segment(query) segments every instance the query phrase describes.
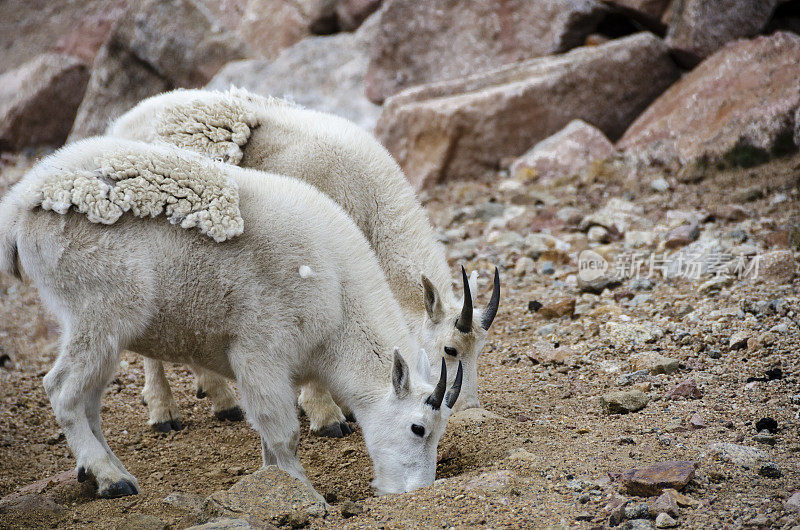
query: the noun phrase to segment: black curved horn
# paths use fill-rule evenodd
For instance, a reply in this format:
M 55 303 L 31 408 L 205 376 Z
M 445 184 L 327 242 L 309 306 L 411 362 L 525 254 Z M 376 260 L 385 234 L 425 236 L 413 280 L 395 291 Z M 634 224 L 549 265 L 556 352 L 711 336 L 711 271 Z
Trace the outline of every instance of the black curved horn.
M 463 374 L 463 370 L 461 361 L 459 361 L 457 372 L 454 382 L 451 388 L 447 393 L 444 400 L 445 404 L 448 408 L 452 409 L 458 398 L 461 390 Z
M 468 278 L 463 265 L 461 268 L 464 287 L 464 300 L 461 314 L 457 320 L 455 325 L 457 329 L 463 333 L 467 333 L 471 331 L 473 314 L 473 309 L 472 298 L 469 286 Z
M 439 410 L 445 395 L 447 380 L 447 371 L 444 357 L 442 357 L 442 365 L 440 374 L 440 378 L 432 394 L 426 399 L 425 403 L 431 406 L 435 410 Z
M 493 286 L 493 292 L 490 300 L 483 314 L 481 324 L 484 330 L 488 330 L 490 327 L 498 311 L 500 294 L 500 285 L 499 272 L 496 266 L 495 270 Z

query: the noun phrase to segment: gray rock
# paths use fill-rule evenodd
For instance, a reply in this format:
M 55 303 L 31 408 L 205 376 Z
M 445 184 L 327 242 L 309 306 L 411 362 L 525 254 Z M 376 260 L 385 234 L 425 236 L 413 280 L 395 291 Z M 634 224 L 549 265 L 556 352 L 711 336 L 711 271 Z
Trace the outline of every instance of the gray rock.
M 800 140 L 792 126 L 800 105 L 800 98 L 792 82 L 800 75 L 800 36 L 789 32 L 777 32 L 771 35 L 733 42 L 719 50 L 665 91 L 627 130 L 616 146 L 628 156 L 641 162 L 676 169 L 678 180 L 689 181 L 703 178 L 707 170 L 718 165 L 749 167 L 767 160 L 774 155 L 793 149 Z M 684 0 L 713 12 L 729 21 L 740 16 L 717 4 L 774 4 L 775 0 L 722 0 L 715 2 L 700 0 Z
M 621 525 L 620 530 L 651 530 L 656 529 L 652 522 L 648 519 L 634 519 L 626 521 Z
M 669 190 L 669 185 L 667 181 L 662 176 L 653 180 L 650 185 L 652 189 L 658 192 L 663 192 Z
M 617 345 L 641 345 L 655 342 L 663 336 L 663 330 L 652 324 L 646 323 L 641 324 L 629 322 L 608 322 L 604 328 L 604 332 L 613 343 Z
M 199 513 L 202 509 L 204 498 L 201 496 L 196 494 L 179 492 L 172 492 L 163 499 L 164 503 L 175 507 Z
M 723 288 L 731 286 L 733 282 L 733 277 L 715 277 L 701 284 L 698 289 L 698 294 L 709 295 L 714 295 L 720 292 Z
M 58 503 L 50 496 L 37 493 L 27 493 L 19 495 L 10 495 L 0 500 L 0 514 L 7 513 L 50 512 L 62 512 L 67 509 Z
M 103 133 L 108 123 L 121 115 L 143 99 L 172 88 L 203 86 L 226 62 L 246 57 L 247 47 L 238 37 L 216 24 L 198 4 L 189 0 L 146 0 L 131 4 L 131 9 L 125 13 L 95 58 L 85 97 L 80 106 L 69 137 L 71 141 Z
M 785 501 L 784 506 L 787 511 L 792 511 L 800 515 L 800 491 L 796 491 Z
M 474 0 L 467 2 L 456 0 L 438 0 L 434 2 L 421 2 L 417 0 L 392 0 L 383 10 L 378 34 L 373 44 L 368 77 L 367 93 L 371 100 L 380 103 L 390 96 L 408 87 L 466 76 L 502 65 L 563 52 L 580 45 L 601 19 L 604 11 L 600 3 L 592 0 Z
M 624 514 L 626 519 L 644 519 L 648 517 L 650 511 L 649 506 L 645 503 L 630 503 L 625 506 L 624 510 Z
M 664 492 L 655 499 L 649 506 L 650 510 L 649 512 L 651 516 L 657 516 L 658 514 L 665 513 L 674 518 L 678 517 L 679 509 L 677 502 L 670 492 Z
M 279 525 L 307 520 L 311 517 L 320 517 L 326 513 L 326 503 L 323 497 L 304 483 L 273 466 L 268 466 L 242 479 L 228 490 L 215 492 L 206 499 L 199 522 L 206 522 L 215 518 L 236 518 L 245 513 L 259 520 Z
M 341 504 L 340 509 L 343 518 L 349 518 L 354 516 L 359 515 L 364 511 L 362 506 L 349 500 L 346 500 Z
M 736 350 L 746 348 L 750 334 L 748 331 L 740 331 L 735 333 L 730 337 L 729 342 L 729 346 L 731 350 Z
M 617 384 L 620 386 L 625 386 L 637 383 L 651 381 L 650 371 L 646 369 L 645 369 L 623 374 L 617 379 Z
M 670 374 L 678 370 L 679 366 L 679 361 L 662 355 L 657 352 L 645 352 L 632 355 L 629 359 L 634 369 L 638 371 L 647 370 L 651 375 Z
M 262 95 L 285 98 L 312 109 L 339 115 L 356 123 L 366 130 L 372 131 L 380 113 L 380 107 L 370 102 L 364 94 L 364 78 L 368 61 L 368 48 L 375 30 L 375 17 L 371 17 L 356 33 L 342 33 L 334 35 L 309 37 L 284 50 L 273 60 L 247 60 L 228 63 L 208 84 L 207 88 L 225 90 L 232 84 Z
M 59 54 L 48 53 L 39 56 L 17 68 L 0 75 L 0 150 L 19 150 L 25 147 L 43 145 L 61 145 L 66 139 L 86 89 L 89 76 L 88 67 L 77 58 Z
M 747 469 L 754 469 L 758 468 L 763 464 L 769 462 L 769 454 L 760 449 L 726 442 L 720 443 L 713 443 L 708 446 L 710 454 L 723 461 L 729 462 Z
M 467 480 L 464 485 L 465 489 L 487 493 L 495 492 L 503 490 L 514 484 L 516 480 L 516 476 L 511 471 L 505 470 L 498 470 L 496 471 L 485 472 Z
M 265 530 L 274 527 L 256 519 L 248 516 L 239 518 L 216 518 L 204 524 L 189 527 L 187 530 Z
M 744 37 L 750 37 L 759 33 L 769 20 L 779 0 L 718 0 L 711 2 L 704 0 L 676 0 L 673 4 L 666 41 L 669 46 L 679 53 L 685 64 L 692 65 L 716 51 L 729 41 Z
M 758 443 L 761 443 L 767 445 L 773 446 L 776 444 L 777 440 L 775 436 L 767 431 L 762 432 L 753 436 L 753 440 Z
M 448 420 L 448 425 L 450 429 L 455 429 L 473 426 L 480 425 L 486 422 L 495 421 L 501 421 L 506 418 L 482 408 L 470 408 L 452 414 Z
M 566 175 L 577 174 L 588 165 L 596 160 L 604 158 L 612 154 L 613 150 L 613 145 L 600 130 L 581 120 L 577 119 L 572 121 L 562 130 L 535 145 L 513 163 L 510 168 L 511 175 L 520 180 L 529 180 L 533 178 L 540 181 Z
M 759 475 L 769 478 L 779 478 L 782 476 L 782 472 L 780 468 L 776 463 L 772 462 L 768 462 L 762 465 L 761 465 L 758 471 Z
M 552 261 L 542 261 L 540 264 L 540 270 L 541 274 L 550 275 L 554 274 L 555 272 L 555 267 Z
M 451 178 L 474 178 L 493 170 L 504 157 L 518 157 L 533 144 L 553 135 L 576 117 L 593 124 L 611 139 L 618 137 L 632 119 L 678 75 L 678 71 L 667 54 L 662 42 L 650 34 L 641 33 L 593 47 L 584 46 L 563 55 L 535 59 L 467 77 L 410 88 L 388 99 L 385 103 L 376 130 L 377 136 L 398 161 L 414 187 L 421 188 Z
M 666 513 L 660 513 L 656 518 L 655 523 L 657 528 L 670 528 L 679 526 L 679 523 L 672 517 Z
M 607 393 L 601 397 L 600 401 L 601 409 L 607 414 L 624 414 L 641 410 L 646 406 L 650 399 L 648 395 L 638 390 L 632 390 L 630 391 L 619 391 Z

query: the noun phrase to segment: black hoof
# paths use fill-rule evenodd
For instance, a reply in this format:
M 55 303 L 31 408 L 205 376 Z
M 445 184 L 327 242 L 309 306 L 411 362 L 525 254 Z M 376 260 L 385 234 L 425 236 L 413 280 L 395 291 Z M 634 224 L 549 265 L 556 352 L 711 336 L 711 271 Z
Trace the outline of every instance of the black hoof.
M 343 423 L 336 423 L 328 425 L 322 428 L 315 433 L 317 436 L 335 438 L 341 438 L 353 433 L 347 423 L 341 422 Z
M 78 468 L 78 474 L 77 479 L 79 483 L 85 482 L 87 480 L 88 476 L 88 475 L 85 468 L 81 466 L 81 467 Z
M 196 392 L 196 396 L 198 399 L 202 399 L 206 397 L 207 395 L 204 389 L 200 388 L 198 388 Z
M 180 420 L 165 420 L 167 421 L 158 422 L 152 425 L 153 430 L 157 432 L 163 433 L 167 433 L 173 430 L 177 431 L 182 430 L 183 426 Z
M 352 422 L 354 423 L 357 422 L 354 413 L 351 412 L 345 415 L 346 422 Z
M 122 479 L 112 484 L 104 491 L 99 494 L 100 497 L 107 498 L 114 498 L 138 494 L 138 490 L 132 483 L 125 479 Z
M 234 407 L 220 411 L 215 413 L 216 418 L 221 421 L 242 421 L 244 418 L 244 414 L 242 410 L 239 406 L 234 406 Z
M 141 401 L 142 405 L 147 406 L 147 402 L 145 398 L 143 397 L 142 396 Z

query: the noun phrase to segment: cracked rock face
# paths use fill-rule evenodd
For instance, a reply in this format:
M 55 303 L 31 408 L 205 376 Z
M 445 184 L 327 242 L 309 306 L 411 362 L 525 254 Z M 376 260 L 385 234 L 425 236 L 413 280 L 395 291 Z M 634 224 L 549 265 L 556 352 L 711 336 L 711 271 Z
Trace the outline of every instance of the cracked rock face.
M 419 189 L 447 179 L 476 177 L 499 165 L 501 158 L 520 156 L 532 145 L 563 129 L 572 119 L 579 118 L 593 125 L 613 140 L 619 137 L 640 112 L 679 76 L 679 72 L 662 41 L 648 33 L 640 33 L 599 46 L 578 48 L 564 55 L 539 58 L 458 79 L 411 88 L 387 100 L 376 130 L 377 136 L 397 160 L 414 186 Z
M 435 2 L 420 2 L 416 0 L 396 0 L 387 3 L 381 15 L 377 37 L 373 40 L 366 88 L 367 96 L 376 104 L 411 86 L 452 79 L 528 59 L 567 51 L 582 44 L 586 36 L 594 30 L 604 15 L 602 4 L 594 0 L 513 0 L 509 1 L 483 0 L 464 2 L 457 0 L 439 0 Z
M 683 171 L 701 177 L 707 168 L 719 165 L 749 167 L 794 150 L 800 142 L 800 131 L 797 118 L 800 111 L 800 87 L 796 81 L 800 74 L 800 36 L 785 32 L 778 32 L 772 35 L 737 41 L 726 46 L 711 56 L 667 90 L 630 126 L 616 146 L 641 161 L 674 167 L 683 166 Z M 689 174 L 685 180 L 693 180 Z

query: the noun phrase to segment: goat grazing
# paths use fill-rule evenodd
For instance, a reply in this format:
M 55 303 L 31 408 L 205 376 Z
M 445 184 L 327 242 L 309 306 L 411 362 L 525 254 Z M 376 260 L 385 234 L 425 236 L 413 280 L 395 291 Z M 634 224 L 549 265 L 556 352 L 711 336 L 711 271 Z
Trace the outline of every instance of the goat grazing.
M 416 196 L 393 157 L 370 135 L 346 119 L 302 108 L 278 99 L 261 97 L 239 89 L 222 92 L 199 90 L 179 90 L 146 99 L 109 126 L 107 135 L 148 142 L 173 144 L 222 161 L 264 171 L 274 172 L 306 181 L 333 199 L 350 215 L 371 244 L 408 325 L 428 354 L 434 375 L 438 372 L 440 356 L 445 355 L 452 379 L 459 361 L 464 365 L 464 383 L 457 409 L 478 407 L 477 361 L 498 308 L 500 291 L 499 276 L 495 268 L 492 297 L 485 310 L 473 309 L 472 293 L 477 291 L 475 275 L 470 280 L 462 273 L 464 297 L 454 295 L 445 255 Z M 304 387 L 299 399 L 310 420 L 311 430 L 320 434 L 339 437 L 350 432 L 342 412 L 322 387 L 311 384 Z M 150 361 L 154 378 L 146 386 L 145 398 L 151 405 L 151 423 L 166 427 L 179 416 L 158 361 Z M 224 381 L 198 371 L 198 386 L 215 400 L 215 411 L 231 410 L 232 394 Z
M 74 143 L 39 162 L 0 201 L 0 272 L 14 273 L 21 265 L 62 325 L 60 356 L 44 379 L 44 386 L 77 463 L 80 478 L 95 477 L 99 496 L 113 497 L 138 493 L 138 483 L 108 447 L 100 426 L 100 400 L 124 349 L 166 361 L 186 363 L 237 381 L 247 418 L 261 438 L 263 461 L 308 482 L 296 454 L 299 435 L 296 400 L 298 386 L 313 381 L 357 415 L 374 468 L 373 486 L 378 494 L 408 491 L 434 482 L 437 446 L 460 391 L 462 367 L 447 392 L 447 370 L 443 359 L 438 385 L 432 386 L 429 359 L 418 347 L 371 248 L 356 225 L 339 206 L 312 187 L 297 180 L 218 163 L 185 150 L 111 138 L 97 138 Z M 158 218 L 163 212 L 173 224 Z

